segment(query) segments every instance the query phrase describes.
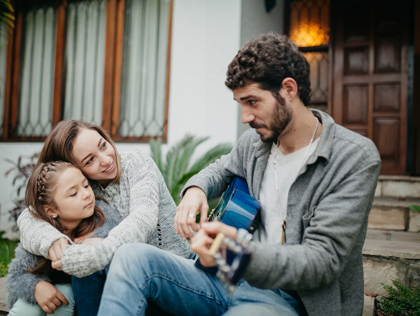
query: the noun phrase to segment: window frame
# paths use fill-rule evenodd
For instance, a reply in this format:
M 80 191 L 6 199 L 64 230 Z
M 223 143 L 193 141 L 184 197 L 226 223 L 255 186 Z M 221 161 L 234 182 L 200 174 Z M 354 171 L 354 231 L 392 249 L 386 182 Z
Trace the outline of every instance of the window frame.
M 114 140 L 120 142 L 127 142 L 146 143 L 152 138 L 151 136 L 131 137 L 124 137 L 118 134 L 120 111 L 121 84 L 123 49 L 125 0 L 105 0 L 107 13 L 106 22 L 105 56 L 102 113 L 102 127 L 111 133 Z M 16 135 L 18 123 L 20 72 L 22 25 L 23 17 L 21 8 L 26 4 L 43 3 L 42 0 L 23 0 L 15 2 L 15 10 L 16 14 L 15 27 L 9 34 L 7 47 L 5 85 L 3 128 L 0 142 L 37 142 L 45 140 L 46 136 L 20 136 Z M 63 66 L 65 50 L 65 33 L 67 0 L 61 0 L 57 7 L 54 78 L 53 97 L 51 116 L 52 126 L 56 125 L 63 117 L 63 109 L 64 105 L 63 90 L 64 79 Z M 169 104 L 170 67 L 171 55 L 173 8 L 173 0 L 169 0 L 168 43 L 166 58 L 166 68 L 164 114 L 164 124 L 162 130 L 162 135 L 158 137 L 165 143 L 167 141 Z

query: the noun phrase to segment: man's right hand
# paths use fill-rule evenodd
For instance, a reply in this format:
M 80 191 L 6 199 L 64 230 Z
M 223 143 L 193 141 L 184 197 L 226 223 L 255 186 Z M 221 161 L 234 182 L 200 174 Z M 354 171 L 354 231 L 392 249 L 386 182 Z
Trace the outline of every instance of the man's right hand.
M 196 233 L 199 229 L 196 223 L 196 214 L 200 211 L 200 223 L 207 221 L 207 216 L 209 208 L 206 195 L 199 187 L 190 187 L 186 191 L 182 200 L 178 207 L 174 220 L 175 229 L 176 233 L 180 235 L 184 241 L 188 238 L 192 238 L 194 234 L 191 229 Z
M 38 304 L 46 314 L 54 314 L 54 311 L 63 303 L 68 306 L 69 302 L 62 293 L 55 288 L 55 286 L 48 282 L 43 280 L 38 282 L 35 286 L 34 296 Z
M 51 246 L 48 253 L 49 255 L 49 259 L 54 262 L 61 259 L 64 247 L 71 244 L 64 238 L 59 238 L 61 239 L 56 240 Z

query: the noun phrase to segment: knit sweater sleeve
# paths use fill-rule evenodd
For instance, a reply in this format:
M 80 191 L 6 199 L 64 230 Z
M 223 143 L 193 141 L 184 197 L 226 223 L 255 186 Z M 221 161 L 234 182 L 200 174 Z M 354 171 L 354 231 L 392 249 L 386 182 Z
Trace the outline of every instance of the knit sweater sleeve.
M 61 261 L 61 265 L 64 272 L 77 277 L 83 277 L 105 268 L 110 262 L 114 253 L 118 247 L 126 243 L 145 242 L 149 240 L 156 229 L 158 221 L 160 194 L 160 190 L 158 174 L 159 170 L 149 156 L 138 154 L 136 159 L 130 159 L 124 167 L 121 181 L 121 185 L 129 188 L 123 192 L 128 196 L 121 196 L 121 199 L 129 199 L 129 214 L 122 220 L 120 224 L 111 230 L 108 236 L 103 242 L 92 245 L 74 245 L 65 247 Z
M 61 238 L 66 238 L 71 244 L 72 242 L 69 237 L 59 232 L 58 230 L 48 223 L 42 220 L 38 219 L 31 215 L 30 211 L 26 208 L 21 214 L 18 219 L 17 223 L 21 234 L 20 237 L 20 241 L 24 249 L 28 251 L 33 254 L 42 256 L 48 259 L 48 253 L 49 249 L 54 242 L 55 241 Z
M 21 298 L 33 304 L 37 304 L 34 294 L 36 284 L 40 281 L 44 280 L 45 281 L 50 282 L 50 280 L 46 275 L 42 276 L 37 276 L 29 272 L 28 269 L 36 267 L 38 257 L 28 252 L 20 244 L 15 251 L 15 257 L 9 265 L 9 272 L 6 278 L 6 287 L 8 294 L 7 305 L 10 309 L 18 299 Z

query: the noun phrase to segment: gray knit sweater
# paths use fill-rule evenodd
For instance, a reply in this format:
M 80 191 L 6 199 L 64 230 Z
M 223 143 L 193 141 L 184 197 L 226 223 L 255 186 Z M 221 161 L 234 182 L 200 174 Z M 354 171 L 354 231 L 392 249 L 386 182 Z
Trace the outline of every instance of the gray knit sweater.
M 101 243 L 87 246 L 83 245 L 73 245 L 65 247 L 61 261 L 63 271 L 77 277 L 82 277 L 103 269 L 109 264 L 116 249 L 123 244 L 139 242 L 147 243 L 180 256 L 191 258 L 192 253 L 187 242 L 183 242 L 180 236 L 175 233 L 173 220 L 176 212 L 176 206 L 169 192 L 162 176 L 154 161 L 146 154 L 139 151 L 135 151 L 121 155 L 122 165 L 122 176 L 119 184 L 110 184 L 105 189 L 96 183 L 91 184 L 96 195 L 103 196 L 122 215 L 123 221 L 109 233 L 108 237 Z M 23 247 L 31 253 L 48 257 L 48 250 L 54 241 L 65 236 L 46 222 L 33 218 L 26 209 L 18 219 L 18 225 L 21 232 L 21 242 Z
M 7 304 L 10 309 L 18 299 L 21 298 L 33 304 L 37 304 L 34 295 L 35 287 L 38 282 L 42 280 L 53 283 L 51 275 L 36 276 L 27 270 L 35 268 L 40 257 L 32 254 L 26 250 L 19 244 L 15 251 L 15 257 L 9 265 L 9 273 L 6 278 L 6 287 L 8 294 Z M 122 219 L 119 213 L 102 200 L 96 200 L 96 205 L 105 213 L 105 220 L 104 224 L 97 228 L 94 233 L 93 237 L 105 238 L 111 229 L 120 223 Z

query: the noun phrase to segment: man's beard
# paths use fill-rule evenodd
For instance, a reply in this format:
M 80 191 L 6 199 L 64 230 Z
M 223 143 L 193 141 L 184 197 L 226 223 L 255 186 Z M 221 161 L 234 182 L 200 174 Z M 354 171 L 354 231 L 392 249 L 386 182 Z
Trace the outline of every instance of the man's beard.
M 290 122 L 292 118 L 292 111 L 290 106 L 286 105 L 285 99 L 279 95 L 276 97 L 277 101 L 269 127 L 264 124 L 256 124 L 252 122 L 248 124 L 253 128 L 260 128 L 262 127 L 270 130 L 271 134 L 266 137 L 260 134 L 261 140 L 266 143 L 277 142 L 278 138 L 284 131 Z

